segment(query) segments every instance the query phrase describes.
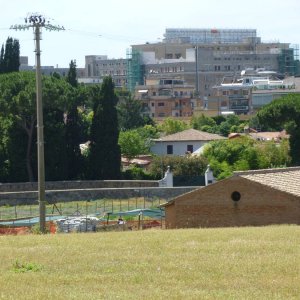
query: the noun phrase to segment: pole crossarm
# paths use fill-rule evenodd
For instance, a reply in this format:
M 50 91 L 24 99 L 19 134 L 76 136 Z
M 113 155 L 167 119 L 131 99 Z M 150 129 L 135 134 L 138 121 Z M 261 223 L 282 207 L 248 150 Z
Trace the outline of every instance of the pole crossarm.
M 55 26 L 46 21 L 45 17 L 37 13 L 29 15 L 25 18 L 25 25 L 12 25 L 9 29 L 18 30 L 25 30 L 33 27 L 35 43 L 36 63 L 36 86 L 37 128 L 37 143 L 38 163 L 37 161 L 38 169 L 38 191 L 39 213 L 39 219 L 40 231 L 45 234 L 46 230 L 46 221 L 45 178 L 44 146 L 43 119 L 42 91 L 41 66 L 40 56 L 41 56 L 40 44 L 41 36 L 41 28 L 51 31 L 57 31 L 66 30 L 61 26 Z
M 66 29 L 62 26 L 56 25 L 51 24 L 45 17 L 38 13 L 34 13 L 29 15 L 25 18 L 25 24 L 22 25 L 18 24 L 17 24 L 10 26 L 10 29 L 15 30 L 25 30 L 31 28 L 35 28 L 37 27 L 44 28 L 49 31 L 61 31 Z

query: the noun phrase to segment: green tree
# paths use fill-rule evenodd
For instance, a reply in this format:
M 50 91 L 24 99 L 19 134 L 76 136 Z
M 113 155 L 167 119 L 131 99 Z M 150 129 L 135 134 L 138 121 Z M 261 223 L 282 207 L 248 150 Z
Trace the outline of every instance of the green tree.
M 72 86 L 76 88 L 78 86 L 77 75 L 76 65 L 76 61 L 71 60 L 70 64 L 69 65 L 69 70 L 66 79 L 68 83 Z
M 121 152 L 126 158 L 130 160 L 136 157 L 137 155 L 149 153 L 149 150 L 145 144 L 145 140 L 142 137 L 137 130 L 129 130 L 127 131 L 121 131 L 120 133 L 119 140 L 119 144 L 121 148 Z
M 129 95 L 127 96 L 123 96 L 121 101 L 119 102 L 117 107 L 118 111 L 118 120 L 120 129 L 123 130 L 134 129 L 146 125 L 148 121 L 142 116 L 142 106 L 140 101 L 136 100 Z
M 33 73 L 29 72 L 13 72 L 15 73 L 4 74 L 0 76 L 0 119 L 2 120 L 0 126 L 5 134 L 4 138 L 5 142 L 6 164 L 9 168 L 10 178 L 11 181 L 34 181 L 36 177 L 36 108 L 35 77 Z M 42 78 L 43 84 L 44 123 L 45 149 L 45 170 L 46 180 L 58 180 L 65 179 L 66 169 L 65 159 L 66 157 L 65 132 L 64 115 L 73 100 L 70 90 L 70 85 L 63 80 L 48 76 Z
M 2 44 L 0 55 L 0 74 L 3 73 L 4 73 L 4 68 L 5 70 L 4 64 L 5 66 L 4 59 L 4 47 Z
M 263 129 L 270 129 L 276 131 L 280 131 L 284 129 L 290 134 L 289 142 L 290 148 L 290 154 L 292 161 L 292 165 L 300 165 L 300 94 L 291 94 L 276 100 L 265 106 L 259 111 L 257 115 L 259 122 Z
M 247 170 L 251 169 L 252 170 L 264 168 L 279 167 L 285 166 L 289 163 L 290 159 L 288 155 L 288 145 L 286 141 L 276 145 L 274 142 L 266 142 L 256 141 L 249 137 L 245 136 L 240 138 L 225 140 L 214 141 L 210 143 L 205 147 L 203 155 L 207 158 L 211 167 L 214 172 L 214 176 L 220 179 L 222 179 L 231 175 L 233 171 Z
M 163 123 L 157 126 L 159 130 L 163 132 L 168 135 L 171 134 L 176 133 L 187 129 L 190 127 L 183 121 L 178 120 L 171 118 L 166 118 Z
M 120 178 L 121 156 L 120 146 L 118 144 L 119 131 L 117 113 L 116 107 L 118 100 L 114 90 L 114 85 L 111 77 L 105 77 L 100 89 L 98 85 L 92 88 L 92 95 L 94 102 L 94 113 L 91 127 L 90 144 L 89 167 L 89 175 L 91 179 L 116 179 Z
M 228 136 L 229 133 L 232 132 L 236 131 L 237 129 L 240 125 L 240 121 L 238 116 L 234 115 L 230 115 L 228 116 L 227 116 L 225 121 L 220 124 L 219 129 L 220 134 L 221 134 L 224 136 Z
M 195 176 L 204 175 L 204 173 L 207 168 L 208 163 L 206 158 L 202 156 L 161 156 L 163 157 L 156 156 L 153 160 L 150 167 L 150 174 L 157 179 L 160 179 L 162 175 L 162 168 L 165 172 L 168 166 L 170 166 L 174 176 Z
M 65 114 L 65 131 L 66 153 L 67 177 L 69 180 L 74 179 L 78 179 L 81 174 L 83 166 L 83 158 L 80 150 L 80 146 L 82 135 L 81 130 L 82 132 L 81 124 L 78 112 L 78 104 L 81 95 L 77 80 L 76 61 L 71 60 L 68 73 L 66 79 L 67 82 L 73 87 L 72 92 L 72 99 L 74 99 L 71 103 L 70 107 Z
M 217 132 L 217 125 L 214 119 L 210 117 L 205 116 L 202 114 L 199 116 L 193 116 L 191 122 L 192 129 L 193 128 L 199 130 L 208 132 L 213 133 Z
M 0 60 L 0 73 L 4 73 L 15 72 L 19 71 L 20 61 L 20 50 L 19 41 L 10 37 L 8 37 L 5 46 L 5 51 L 3 45 L 1 49 Z

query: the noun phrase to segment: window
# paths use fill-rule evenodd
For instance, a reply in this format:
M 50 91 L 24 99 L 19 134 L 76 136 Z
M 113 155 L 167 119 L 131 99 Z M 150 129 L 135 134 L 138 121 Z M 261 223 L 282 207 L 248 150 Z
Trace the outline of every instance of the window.
M 240 200 L 241 199 L 241 195 L 238 191 L 234 191 L 231 195 L 231 199 L 236 202 Z
M 152 101 L 151 106 L 154 107 L 154 103 Z
M 160 107 L 164 106 L 164 102 L 159 102 L 158 105 Z
M 167 145 L 167 154 L 173 154 L 173 145 Z
M 193 153 L 193 145 L 187 145 L 187 152 L 192 153 Z

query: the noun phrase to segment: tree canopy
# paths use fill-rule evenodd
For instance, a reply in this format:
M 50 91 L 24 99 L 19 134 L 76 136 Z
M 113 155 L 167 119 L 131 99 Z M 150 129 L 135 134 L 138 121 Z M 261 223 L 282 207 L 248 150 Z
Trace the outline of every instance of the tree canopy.
M 269 104 L 265 106 L 258 112 L 257 116 L 259 123 L 263 130 L 281 131 L 281 130 L 285 129 L 290 136 L 289 140 L 290 148 L 290 155 L 292 159 L 292 165 L 300 165 L 300 94 L 291 94 L 278 99 L 273 101 Z
M 14 72 L 7 74 L 0 75 L 0 130 L 4 135 L 2 139 L 2 156 L 5 162 L 6 177 L 1 181 L 34 181 L 36 177 L 36 104 L 35 81 L 35 74 L 31 72 Z M 67 170 L 67 147 L 65 115 L 74 100 L 71 87 L 65 80 L 56 78 L 52 76 L 46 76 L 42 78 L 43 92 L 44 120 L 45 150 L 45 172 L 46 180 L 57 180 L 68 179 Z
M 288 141 L 284 141 L 280 144 L 276 144 L 272 141 L 268 142 L 262 142 L 254 140 L 251 137 L 245 136 L 233 139 L 213 141 L 206 146 L 203 154 L 208 160 L 211 167 L 214 172 L 214 176 L 221 180 L 231 175 L 233 171 L 251 170 L 275 167 L 281 167 L 289 165 L 290 161 L 290 158 L 288 154 L 289 148 Z

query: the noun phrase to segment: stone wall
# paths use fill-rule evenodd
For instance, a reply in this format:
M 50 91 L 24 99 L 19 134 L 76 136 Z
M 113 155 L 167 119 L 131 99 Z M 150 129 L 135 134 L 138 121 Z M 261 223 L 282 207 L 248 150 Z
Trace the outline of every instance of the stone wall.
M 45 186 L 46 190 L 59 190 L 82 189 L 105 188 L 114 188 L 147 187 L 158 187 L 159 185 L 158 181 L 134 180 L 95 180 L 91 181 L 85 180 L 79 180 L 77 181 L 55 181 L 45 182 Z M 33 191 L 37 191 L 38 187 L 37 182 L 25 182 L 21 183 L 0 183 L 0 192 L 14 192 Z
M 122 199 L 138 197 L 154 198 L 155 197 L 168 200 L 193 190 L 197 187 L 135 187 L 133 188 L 100 188 L 78 189 L 49 190 L 46 190 L 46 200 L 50 203 L 86 200 L 109 199 Z M 0 206 L 7 205 L 37 204 L 38 195 L 37 191 L 20 191 L 18 192 L 0 192 Z

